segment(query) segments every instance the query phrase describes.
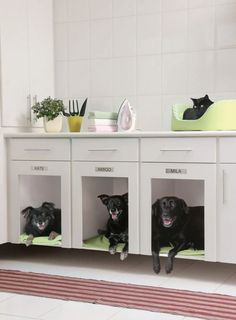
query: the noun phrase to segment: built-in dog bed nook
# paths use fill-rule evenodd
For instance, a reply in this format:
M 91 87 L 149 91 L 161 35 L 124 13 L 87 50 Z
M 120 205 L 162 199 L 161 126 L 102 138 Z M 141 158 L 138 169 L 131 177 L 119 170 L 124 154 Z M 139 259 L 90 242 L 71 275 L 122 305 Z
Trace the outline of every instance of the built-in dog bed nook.
M 87 239 L 83 241 L 83 246 L 84 248 L 101 250 L 106 251 L 110 250 L 109 249 L 109 240 L 104 236 L 106 235 L 100 235 Z M 124 246 L 124 244 L 122 243 L 118 244 L 118 245 L 116 249 L 117 252 L 121 252 Z
M 232 130 L 236 130 L 236 100 L 222 100 L 216 102 L 209 106 L 205 113 L 198 119 L 194 120 L 183 120 L 183 114 L 186 109 L 190 107 L 189 105 L 185 104 L 175 104 L 172 108 L 172 116 L 171 129 L 174 131 L 207 131 L 228 130 L 228 131 Z
M 93 237 L 83 241 L 83 247 L 89 249 L 108 251 L 109 247 L 109 242 L 107 238 L 103 235 L 100 235 Z M 178 253 L 177 256 L 184 256 L 189 257 L 193 256 L 196 257 L 198 256 L 199 258 L 204 256 L 204 250 L 200 250 L 188 249 L 187 250 L 183 250 Z M 160 254 L 162 255 L 166 255 L 172 247 L 162 247 L 161 250 Z M 121 252 L 122 248 L 123 250 L 124 245 L 123 243 L 119 243 L 117 247 L 117 252 Z
M 51 240 L 49 240 L 47 236 L 35 237 L 32 242 L 32 245 L 49 246 L 51 246 L 60 247 L 62 243 L 62 236 L 60 235 L 58 235 L 55 239 Z M 20 243 L 25 244 L 28 237 L 29 236 L 25 233 L 24 233 L 20 235 Z

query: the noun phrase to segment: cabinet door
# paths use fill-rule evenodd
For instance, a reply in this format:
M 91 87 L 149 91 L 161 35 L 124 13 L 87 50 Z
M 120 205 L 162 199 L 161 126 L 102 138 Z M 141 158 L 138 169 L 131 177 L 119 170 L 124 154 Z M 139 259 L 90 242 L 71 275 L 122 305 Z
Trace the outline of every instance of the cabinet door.
M 205 226 L 204 230 L 205 238 L 205 254 L 204 256 L 206 261 L 216 261 L 216 165 L 212 164 L 160 163 L 142 163 L 141 168 L 141 179 L 140 183 L 141 187 L 140 193 L 141 199 L 140 214 L 140 231 L 141 229 L 140 244 L 141 254 L 151 254 L 151 226 L 152 204 L 160 197 L 173 195 L 184 199 L 189 206 L 195 206 L 204 205 L 204 220 Z
M 235 229 L 236 223 L 236 196 L 235 192 L 236 188 L 236 164 L 220 164 L 218 185 L 219 185 L 218 209 L 217 228 L 217 261 L 223 262 L 236 263 L 236 250 L 233 249 L 233 247 L 236 242 L 236 233 Z
M 0 24 L 1 72 L 2 120 L 2 125 L 8 127 L 28 126 L 29 122 L 29 110 L 30 106 L 29 95 L 29 78 L 28 49 L 28 25 L 27 4 L 27 0 L 0 0 Z
M 5 147 L 5 141 L 2 135 L 2 133 L 0 133 L 0 164 L 1 162 L 0 171 L 0 221 L 0 243 L 8 242 L 7 241 L 7 215 L 6 194 L 6 190 L 7 186 L 6 179 L 6 163 L 5 154 L 6 156 Z
M 52 0 L 0 0 L 0 11 L 1 67 L 2 117 L 2 126 L 10 127 L 43 126 L 42 120 L 34 123 L 31 107 L 35 102 L 54 95 L 54 76 L 53 53 L 53 19 Z
M 139 210 L 138 187 L 138 163 L 130 163 L 114 162 L 110 163 L 104 162 L 74 162 L 72 165 L 72 201 L 73 205 L 72 210 L 72 244 L 73 248 L 83 248 L 83 241 L 98 235 L 97 230 L 105 228 L 109 215 L 105 207 L 98 198 L 98 195 L 103 194 L 113 195 L 116 194 L 122 194 L 128 192 L 129 210 L 128 226 L 129 244 L 129 253 L 139 253 Z
M 53 5 L 52 0 L 28 0 L 29 22 L 29 53 L 30 75 L 30 89 L 33 105 L 36 101 L 40 101 L 49 96 L 54 96 L 54 70 L 53 47 Z M 32 121 L 34 126 L 42 126 L 42 118 L 36 122 Z

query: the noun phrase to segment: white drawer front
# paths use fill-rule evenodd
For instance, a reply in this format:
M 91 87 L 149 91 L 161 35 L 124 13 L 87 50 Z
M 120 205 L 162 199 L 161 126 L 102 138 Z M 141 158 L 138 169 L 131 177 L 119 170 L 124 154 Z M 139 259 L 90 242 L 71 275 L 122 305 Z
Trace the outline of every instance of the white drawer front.
M 228 137 L 224 138 L 220 138 L 219 141 L 219 161 L 222 163 L 236 163 L 236 138 L 234 137 Z
M 132 139 L 126 138 L 122 139 L 106 138 L 92 138 L 94 139 L 88 138 L 80 139 L 72 139 L 72 160 L 87 161 L 138 161 L 138 139 Z
M 70 141 L 67 139 L 50 139 L 9 139 L 8 144 L 9 142 L 9 159 L 12 160 L 70 160 Z
M 212 138 L 143 138 L 141 141 L 141 161 L 146 162 L 195 162 L 212 163 L 216 162 L 216 139 Z

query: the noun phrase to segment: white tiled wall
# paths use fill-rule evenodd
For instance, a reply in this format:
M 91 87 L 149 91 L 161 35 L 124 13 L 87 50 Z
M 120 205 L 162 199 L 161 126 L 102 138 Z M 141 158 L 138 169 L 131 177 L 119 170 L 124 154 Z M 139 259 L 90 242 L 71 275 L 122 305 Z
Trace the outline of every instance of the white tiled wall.
M 166 130 L 170 129 L 171 108 L 174 103 L 183 102 L 190 102 L 190 97 L 199 97 L 208 93 L 213 100 L 236 98 L 236 0 L 54 0 L 55 24 L 55 49 L 56 95 L 67 102 L 69 98 L 78 98 L 81 102 L 85 97 L 89 97 L 88 110 L 111 110 L 118 111 L 119 105 L 126 96 L 137 110 L 137 127 L 144 130 Z

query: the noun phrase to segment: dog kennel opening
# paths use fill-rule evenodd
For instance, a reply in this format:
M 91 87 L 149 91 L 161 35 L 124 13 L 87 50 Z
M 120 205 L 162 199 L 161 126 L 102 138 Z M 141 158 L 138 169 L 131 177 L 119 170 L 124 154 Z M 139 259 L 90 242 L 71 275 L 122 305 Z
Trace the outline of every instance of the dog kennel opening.
M 108 210 L 98 197 L 99 195 L 104 194 L 109 196 L 116 195 L 120 195 L 124 194 L 128 192 L 128 178 L 120 177 L 90 177 L 82 177 L 82 218 L 83 246 L 84 248 L 102 250 L 108 250 L 108 242 L 104 235 L 99 235 L 97 230 L 106 230 L 106 226 L 109 216 Z M 117 251 L 119 251 L 121 246 L 120 245 Z
M 204 180 L 178 179 L 167 179 L 151 178 L 151 203 L 153 204 L 156 200 L 166 196 L 172 196 L 183 199 L 189 208 L 190 207 L 201 206 L 205 207 L 204 204 L 204 191 L 205 185 Z M 181 251 L 177 255 L 177 257 L 182 258 L 195 259 L 204 260 L 204 250 L 199 250 L 190 249 Z M 171 247 L 166 247 L 161 249 L 160 256 L 166 256 Z M 205 218 L 205 212 L 204 214 L 204 220 Z M 204 239 L 205 241 L 205 234 Z
M 61 176 L 51 176 L 29 175 L 19 175 L 19 210 L 16 214 L 19 216 L 15 218 L 20 219 L 20 242 L 24 244 L 27 237 L 24 232 L 26 221 L 24 217 L 21 213 L 22 210 L 29 206 L 35 207 L 37 208 L 41 206 L 43 202 L 50 202 L 55 204 L 55 208 L 61 209 Z M 47 237 L 36 237 L 33 241 L 33 245 L 56 246 L 61 246 L 62 237 L 59 235 L 53 240 L 48 240 Z M 63 212 L 60 213 L 63 214 Z

